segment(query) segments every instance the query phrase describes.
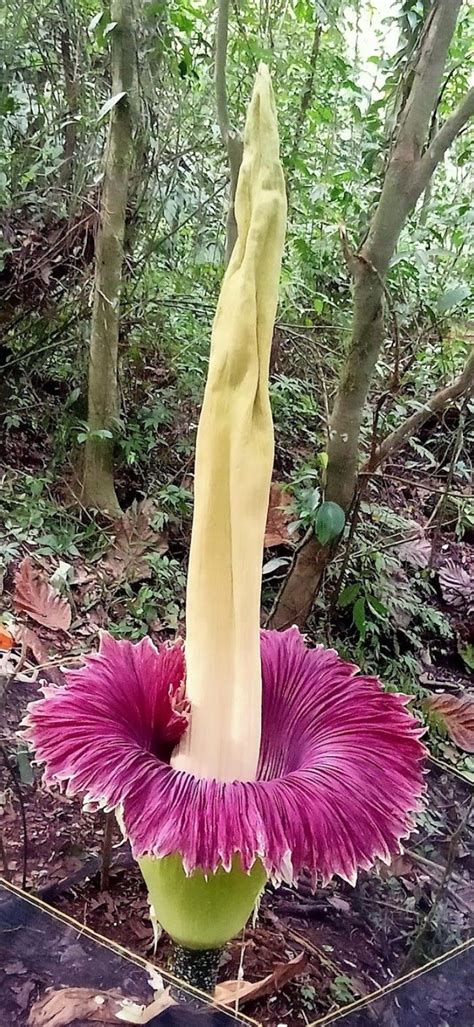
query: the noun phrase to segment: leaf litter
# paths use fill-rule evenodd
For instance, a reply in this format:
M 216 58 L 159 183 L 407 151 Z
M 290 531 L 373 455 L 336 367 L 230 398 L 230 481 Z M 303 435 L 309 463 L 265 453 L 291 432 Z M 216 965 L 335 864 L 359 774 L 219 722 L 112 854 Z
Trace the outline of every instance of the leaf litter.
M 71 625 L 72 613 L 70 605 L 67 600 L 46 581 L 34 564 L 30 556 L 26 556 L 22 561 L 16 574 L 13 598 L 13 604 L 17 612 L 24 613 L 39 624 L 51 629 L 67 631 Z
M 131 506 L 113 526 L 114 541 L 101 562 L 101 566 L 107 576 L 115 580 L 124 579 L 131 583 L 151 578 L 152 571 L 147 557 L 152 553 L 164 554 L 168 549 L 168 541 L 165 534 L 154 527 L 153 523 L 157 516 L 158 512 L 152 499 L 146 499 L 139 503 L 134 502 Z

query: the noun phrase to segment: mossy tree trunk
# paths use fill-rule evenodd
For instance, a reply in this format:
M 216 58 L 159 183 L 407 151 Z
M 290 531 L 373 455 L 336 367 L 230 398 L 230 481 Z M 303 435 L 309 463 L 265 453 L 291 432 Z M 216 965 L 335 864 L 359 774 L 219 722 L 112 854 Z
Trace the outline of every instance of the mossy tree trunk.
M 104 160 L 104 176 L 100 207 L 100 222 L 97 236 L 89 366 L 88 401 L 88 437 L 86 442 L 82 494 L 82 500 L 87 505 L 115 516 L 120 510 L 115 490 L 113 462 L 114 440 L 119 412 L 118 379 L 118 348 L 124 238 L 128 190 L 134 150 L 133 141 L 138 117 L 137 88 L 137 58 L 132 0 L 112 0 L 110 20 L 117 23 L 111 33 L 112 99 L 117 99 L 109 113 L 110 120 Z
M 381 193 L 366 239 L 357 253 L 345 252 L 353 278 L 354 308 L 351 339 L 342 370 L 329 426 L 328 458 L 325 500 L 337 503 L 347 514 L 352 502 L 357 481 L 360 428 L 366 401 L 383 339 L 383 318 L 384 280 L 401 231 L 409 214 L 428 185 L 435 169 L 448 148 L 474 112 L 474 89 L 470 90 L 453 113 L 444 123 L 432 140 L 426 145 L 432 114 L 439 96 L 446 59 L 462 0 L 438 0 L 431 9 L 422 32 L 414 67 L 407 68 L 407 76 L 410 83 L 392 143 Z M 312 531 L 306 537 L 296 554 L 292 567 L 279 595 L 269 622 L 272 627 L 281 629 L 293 624 L 304 625 L 310 612 L 325 569 L 334 551 L 332 546 L 320 546 Z

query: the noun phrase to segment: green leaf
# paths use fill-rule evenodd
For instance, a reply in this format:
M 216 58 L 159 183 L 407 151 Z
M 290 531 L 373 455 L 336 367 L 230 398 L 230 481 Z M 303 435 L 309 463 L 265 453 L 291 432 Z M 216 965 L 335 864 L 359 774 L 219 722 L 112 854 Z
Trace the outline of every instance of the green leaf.
M 103 16 L 103 10 L 94 15 L 90 22 L 88 26 L 88 31 L 93 33 L 99 24 Z
M 324 502 L 320 507 L 317 514 L 315 522 L 315 529 L 317 537 L 321 544 L 325 544 L 333 540 L 339 536 L 343 530 L 345 523 L 345 516 L 344 512 L 340 506 L 333 502 Z
M 21 781 L 27 785 L 31 785 L 34 780 L 34 772 L 31 765 L 29 751 L 26 745 L 21 744 L 18 747 L 16 754 L 16 758 Z
M 367 625 L 366 622 L 365 599 L 361 597 L 357 599 L 353 607 L 353 623 L 358 629 L 361 641 L 365 638 Z
M 437 303 L 437 310 L 442 313 L 459 305 L 470 295 L 470 287 L 466 284 L 460 284 L 448 290 L 439 296 Z
M 69 409 L 76 401 L 79 397 L 82 390 L 78 387 L 73 389 L 67 398 L 64 405 L 64 410 Z
M 71 564 L 61 560 L 57 568 L 50 578 L 50 583 L 54 588 L 60 592 L 67 591 L 69 583 L 72 580 L 74 572 Z
M 376 598 L 371 596 L 367 596 L 367 602 L 370 609 L 376 614 L 383 617 L 387 616 L 389 611 L 385 605 Z
M 468 643 L 463 647 L 458 647 L 459 653 L 464 663 L 469 669 L 474 671 L 474 644 Z
M 360 582 L 357 582 L 345 587 L 340 594 L 338 600 L 338 607 L 345 608 L 354 602 L 358 595 L 360 590 Z
M 99 121 L 103 119 L 127 94 L 126 91 L 121 91 L 108 99 L 102 106 L 99 112 L 97 119 Z
M 270 560 L 263 565 L 262 572 L 263 575 L 267 575 L 277 570 L 278 569 L 288 565 L 290 561 L 289 558 L 275 557 Z

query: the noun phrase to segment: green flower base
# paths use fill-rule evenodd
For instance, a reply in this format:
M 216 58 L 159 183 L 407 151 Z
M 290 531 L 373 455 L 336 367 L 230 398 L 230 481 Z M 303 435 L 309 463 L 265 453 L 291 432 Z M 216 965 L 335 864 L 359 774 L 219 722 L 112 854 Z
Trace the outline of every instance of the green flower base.
M 266 883 L 267 875 L 261 862 L 257 859 L 249 873 L 242 870 L 240 857 L 236 854 L 230 871 L 226 871 L 221 867 L 206 877 L 201 869 L 186 877 L 180 855 L 174 854 L 163 858 L 142 857 L 138 862 L 149 892 L 149 896 L 156 918 L 175 943 L 184 949 L 197 950 L 221 949 L 227 941 L 236 936 L 246 924 Z

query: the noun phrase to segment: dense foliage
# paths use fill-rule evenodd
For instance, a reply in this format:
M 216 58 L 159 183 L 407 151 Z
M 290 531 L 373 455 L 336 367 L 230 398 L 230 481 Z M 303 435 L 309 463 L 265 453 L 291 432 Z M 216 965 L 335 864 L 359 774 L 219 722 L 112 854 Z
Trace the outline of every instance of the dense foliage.
M 109 51 L 114 25 L 106 8 L 91 0 L 18 6 L 9 1 L 4 5 L 4 43 L 2 57 L 0 187 L 3 233 L 0 280 L 4 300 L 1 326 L 3 461 L 1 560 L 4 572 L 27 547 L 71 565 L 78 556 L 96 560 L 110 548 L 109 527 L 72 503 L 87 432 L 86 383 L 94 248 L 107 125 L 116 97 L 110 97 Z M 214 67 L 215 3 L 152 0 L 136 10 L 140 113 L 135 129 L 135 160 L 129 193 L 119 348 L 121 409 L 116 428 L 116 488 L 123 509 L 147 496 L 155 502 L 148 530 L 167 542 L 146 555 L 146 575 L 120 574 L 102 595 L 103 617 L 112 630 L 136 638 L 146 629 L 175 631 L 182 619 L 185 563 L 190 527 L 195 424 L 206 370 L 211 321 L 223 266 L 228 174 L 215 111 Z M 271 390 L 277 442 L 275 473 L 291 503 L 287 542 L 269 554 L 264 569 L 264 603 L 267 611 L 290 562 L 293 543 L 315 522 L 324 487 L 327 419 L 344 355 L 352 311 L 350 275 L 341 250 L 338 227 L 344 223 L 351 248 L 361 245 L 379 196 L 394 131 L 427 7 L 419 0 L 373 10 L 368 4 L 248 1 L 231 6 L 227 69 L 228 108 L 233 129 L 240 129 L 257 62 L 267 61 L 274 77 L 289 202 L 289 226 L 273 355 Z M 354 538 L 331 565 L 315 607 L 314 628 L 389 682 L 420 691 L 420 672 L 430 637 L 441 653 L 468 653 L 469 637 L 440 610 L 436 559 L 419 557 L 405 563 L 398 545 L 415 536 L 430 545 L 446 529 L 450 543 L 464 541 L 472 530 L 468 411 L 462 403 L 410 441 L 385 480 L 363 495 Z M 379 438 L 394 428 L 435 390 L 461 372 L 470 340 L 469 279 L 472 274 L 471 133 L 463 128 L 406 225 L 388 273 L 385 310 L 386 345 L 378 363 L 362 428 L 362 454 L 370 452 L 374 412 L 389 386 L 398 350 L 402 384 L 378 410 Z M 467 90 L 473 29 L 467 6 L 461 10 L 431 128 L 432 135 Z M 399 477 L 415 480 L 432 478 L 432 490 L 401 492 Z

